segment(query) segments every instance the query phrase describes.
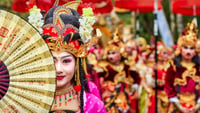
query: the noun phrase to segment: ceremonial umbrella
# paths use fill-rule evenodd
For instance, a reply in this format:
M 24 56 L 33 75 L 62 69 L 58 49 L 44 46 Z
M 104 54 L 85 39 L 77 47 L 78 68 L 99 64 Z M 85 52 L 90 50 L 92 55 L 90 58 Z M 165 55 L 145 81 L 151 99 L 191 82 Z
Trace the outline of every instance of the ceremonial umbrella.
M 29 12 L 29 9 L 33 7 L 33 5 L 35 5 L 43 11 L 47 12 L 52 6 L 53 8 L 53 5 L 55 1 L 56 0 L 12 0 L 12 10 L 13 10 L 17 12 L 24 13 Z
M 176 14 L 180 14 L 188 16 L 194 16 L 195 23 L 197 26 L 197 20 L 196 15 L 200 15 L 200 0 L 171 0 L 172 12 Z
M 35 5 L 42 10 L 46 12 L 52 7 L 53 7 L 53 6 L 56 1 L 57 0 L 12 0 L 12 10 L 16 11 L 17 12 L 24 13 L 28 12 L 30 8 L 32 8 L 33 5 Z M 86 5 L 91 6 L 93 7 L 95 15 L 96 14 L 107 14 L 111 12 L 113 8 L 112 1 L 110 0 L 82 0 L 82 1 L 78 9 L 79 14 L 80 13 L 82 12 L 82 8 L 86 6 Z M 71 1 L 77 1 L 75 0 L 59 0 L 58 3 L 59 1 L 58 5 L 62 5 Z M 80 0 L 76 0 L 78 1 Z
M 82 0 L 82 2 L 79 7 L 78 10 L 79 12 L 83 10 L 79 10 L 82 8 L 89 4 L 89 5 L 93 7 L 94 10 L 93 10 L 95 14 L 108 14 L 112 11 L 113 7 L 112 1 L 110 0 Z
M 199 15 L 200 15 L 200 0 L 171 0 L 171 4 L 173 13 L 177 14 L 188 15 L 192 16 Z
M 127 9 L 131 11 L 135 11 L 136 13 L 136 11 L 142 13 L 146 13 L 153 12 L 154 10 L 154 5 L 155 1 L 153 0 L 115 0 L 115 7 L 125 9 Z M 157 0 L 159 1 L 158 4 L 158 10 L 162 9 L 162 7 L 161 0 Z

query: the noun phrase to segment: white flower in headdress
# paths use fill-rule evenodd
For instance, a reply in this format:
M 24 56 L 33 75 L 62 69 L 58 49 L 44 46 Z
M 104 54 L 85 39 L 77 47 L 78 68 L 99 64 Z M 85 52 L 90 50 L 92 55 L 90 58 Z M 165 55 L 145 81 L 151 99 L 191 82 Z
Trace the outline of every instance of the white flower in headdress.
M 40 33 L 41 35 L 43 31 L 42 27 L 44 23 L 43 17 L 41 13 L 39 12 L 42 11 L 38 8 L 36 7 L 38 6 L 32 6 L 34 7 L 29 10 L 30 14 L 28 18 L 28 22 L 34 26 Z
M 83 8 L 83 13 L 82 18 L 79 19 L 80 24 L 79 33 L 81 37 L 83 42 L 86 43 L 84 42 L 88 42 L 88 40 L 92 38 L 91 33 L 93 29 L 92 25 L 95 23 L 95 16 L 94 18 L 92 8 Z

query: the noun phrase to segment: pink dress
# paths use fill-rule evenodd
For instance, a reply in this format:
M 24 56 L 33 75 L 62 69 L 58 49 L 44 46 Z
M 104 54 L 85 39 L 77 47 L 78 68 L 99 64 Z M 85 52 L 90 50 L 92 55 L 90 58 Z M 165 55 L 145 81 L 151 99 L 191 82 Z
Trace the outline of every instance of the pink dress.
M 98 88 L 92 81 L 88 81 L 88 84 L 90 92 L 101 100 L 101 98 L 100 93 Z
M 103 102 L 97 97 L 91 93 L 87 93 L 87 91 L 84 96 L 84 105 L 85 103 L 84 108 L 84 113 L 107 113 Z
M 101 99 L 99 91 L 97 87 L 92 81 L 88 81 L 88 85 L 89 87 L 90 93 L 85 92 L 84 95 L 84 113 L 107 113 L 104 105 L 103 101 L 101 101 Z
M 88 81 L 88 85 L 89 87 L 90 93 L 86 92 L 84 92 L 84 98 L 83 96 L 84 100 L 84 113 L 107 113 L 107 112 L 104 105 L 103 101 L 101 101 L 101 99 L 98 88 L 97 87 L 92 81 Z M 79 111 L 76 113 L 80 113 L 80 109 Z

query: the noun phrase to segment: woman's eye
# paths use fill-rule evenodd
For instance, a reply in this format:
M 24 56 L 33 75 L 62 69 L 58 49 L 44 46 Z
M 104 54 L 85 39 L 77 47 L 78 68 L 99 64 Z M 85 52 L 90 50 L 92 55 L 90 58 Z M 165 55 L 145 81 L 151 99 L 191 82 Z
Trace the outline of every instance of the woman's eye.
M 184 49 L 187 49 L 189 47 L 185 46 L 184 45 Z
M 193 47 L 189 48 L 192 50 L 195 48 Z
M 71 62 L 71 60 L 63 60 L 63 63 L 67 63 Z

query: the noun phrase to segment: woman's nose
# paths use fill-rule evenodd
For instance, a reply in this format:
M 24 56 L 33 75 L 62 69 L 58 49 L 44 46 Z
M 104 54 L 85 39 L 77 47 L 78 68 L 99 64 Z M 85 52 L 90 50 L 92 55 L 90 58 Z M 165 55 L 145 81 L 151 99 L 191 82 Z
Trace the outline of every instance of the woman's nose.
M 60 62 L 59 62 L 57 63 L 56 64 L 56 72 L 58 73 L 62 72 L 62 67 Z

